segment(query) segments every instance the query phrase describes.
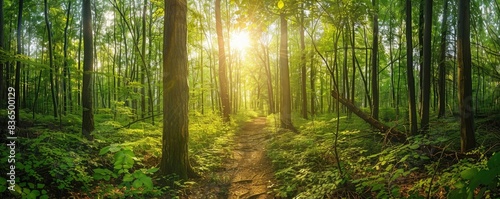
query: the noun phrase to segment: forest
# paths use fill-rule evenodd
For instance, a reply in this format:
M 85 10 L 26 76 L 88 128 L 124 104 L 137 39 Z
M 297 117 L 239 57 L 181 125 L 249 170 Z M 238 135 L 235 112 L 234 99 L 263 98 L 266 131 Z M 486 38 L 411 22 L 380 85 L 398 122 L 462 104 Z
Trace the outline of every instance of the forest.
M 0 198 L 262 198 L 500 198 L 500 0 L 358 0 L 198 0 L 0 0 L 0 141 Z

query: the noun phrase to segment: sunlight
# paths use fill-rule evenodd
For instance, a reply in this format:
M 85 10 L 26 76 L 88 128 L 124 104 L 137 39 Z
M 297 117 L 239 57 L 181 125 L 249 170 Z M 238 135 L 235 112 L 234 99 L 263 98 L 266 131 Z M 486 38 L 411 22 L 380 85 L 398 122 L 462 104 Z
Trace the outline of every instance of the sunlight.
M 230 40 L 231 48 L 235 49 L 237 51 L 242 52 L 244 53 L 247 47 L 248 48 L 250 45 L 250 38 L 248 32 L 244 31 L 240 31 L 238 32 L 233 32 L 231 35 Z

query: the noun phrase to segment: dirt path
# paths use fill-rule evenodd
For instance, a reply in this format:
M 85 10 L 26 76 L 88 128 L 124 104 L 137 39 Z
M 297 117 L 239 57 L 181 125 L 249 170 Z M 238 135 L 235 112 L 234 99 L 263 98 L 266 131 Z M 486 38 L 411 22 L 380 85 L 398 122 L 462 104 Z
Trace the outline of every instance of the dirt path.
M 222 170 L 216 173 L 211 177 L 218 179 L 220 182 L 202 182 L 201 186 L 194 189 L 188 198 L 218 198 L 241 199 L 245 198 L 252 199 L 269 199 L 274 198 L 271 193 L 273 182 L 273 172 L 271 162 L 266 156 L 265 146 L 271 135 L 264 130 L 266 123 L 266 118 L 260 117 L 245 124 L 240 131 L 235 134 L 232 153 L 232 158 L 226 161 Z

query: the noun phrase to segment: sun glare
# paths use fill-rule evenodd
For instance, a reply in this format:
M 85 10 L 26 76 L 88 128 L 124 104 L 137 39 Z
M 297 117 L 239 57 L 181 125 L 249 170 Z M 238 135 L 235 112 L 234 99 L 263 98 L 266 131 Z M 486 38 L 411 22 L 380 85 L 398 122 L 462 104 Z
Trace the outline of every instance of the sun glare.
M 231 34 L 230 43 L 231 41 L 231 47 L 236 50 L 240 52 L 245 52 L 246 48 L 248 48 L 250 45 L 250 40 L 248 32 L 244 31 L 239 31 L 241 32 L 235 32 Z

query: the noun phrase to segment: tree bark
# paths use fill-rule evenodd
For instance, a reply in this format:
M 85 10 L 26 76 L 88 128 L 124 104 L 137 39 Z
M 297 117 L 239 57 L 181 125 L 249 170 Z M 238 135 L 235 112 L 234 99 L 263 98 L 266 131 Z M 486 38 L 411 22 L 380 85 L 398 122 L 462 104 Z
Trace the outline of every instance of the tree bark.
M 19 114 L 20 110 L 20 76 L 21 62 L 18 60 L 16 63 L 15 78 L 15 82 L 14 87 L 15 89 L 18 93 L 15 94 L 15 119 L 18 124 L 19 124 L 20 120 Z M 22 23 L 23 0 L 19 0 L 19 7 L 17 25 L 17 53 L 18 55 L 22 53 L 21 37 Z M 9 75 L 9 73 L 6 74 Z
M 439 64 L 439 68 L 438 91 L 438 118 L 444 117 L 445 116 L 446 102 L 446 62 L 445 64 L 446 58 L 446 43 L 447 31 L 448 25 L 447 27 L 448 9 L 448 0 L 444 0 L 443 15 L 441 34 L 441 40 Z
M 53 62 L 53 56 L 52 39 L 52 35 L 51 28 L 48 17 L 48 7 L 47 0 L 44 0 L 44 13 L 46 26 L 47 28 L 48 42 L 49 48 L 48 46 L 49 56 L 49 67 L 50 69 L 49 74 L 49 78 L 51 89 L 52 100 L 53 108 L 53 115 L 55 119 L 58 115 L 58 110 L 56 94 L 57 90 L 55 87 L 54 82 L 54 74 L 55 70 Z
M 291 131 L 296 131 L 292 123 L 291 118 L 291 103 L 290 82 L 289 77 L 288 54 L 288 39 L 287 20 L 284 13 L 281 13 L 280 16 L 281 33 L 280 34 L 280 53 L 279 57 L 280 79 L 281 92 L 280 99 L 280 127 L 286 129 L 293 130 Z
M 457 39 L 458 52 L 457 56 L 458 66 L 459 101 L 460 117 L 461 125 L 460 129 L 461 135 L 461 152 L 467 152 L 476 147 L 474 129 L 472 87 L 472 70 L 470 42 L 470 0 L 459 0 L 458 7 L 458 16 Z
M 416 101 L 415 86 L 413 70 L 413 59 L 412 24 L 412 12 L 411 7 L 412 9 L 411 2 L 413 0 L 406 0 L 406 40 L 407 46 L 406 44 L 407 54 L 407 68 L 406 66 L 408 92 L 409 106 L 409 116 L 410 130 L 410 134 L 414 135 L 417 134 L 418 129 L 417 124 Z
M 378 77 L 378 7 L 377 0 L 372 0 L 372 4 L 375 10 L 373 17 L 373 45 L 371 61 L 372 63 L 371 77 L 372 99 L 372 117 L 376 120 L 378 120 L 379 114 L 379 98 Z
M 406 135 L 402 132 L 392 127 L 390 127 L 382 123 L 381 122 L 365 113 L 354 105 L 348 100 L 344 98 L 339 96 L 338 92 L 332 89 L 331 94 L 332 96 L 345 106 L 353 113 L 374 127 L 385 133 L 389 133 L 391 138 L 395 138 L 394 139 L 399 141 L 403 141 L 406 139 Z
M 6 83 L 6 74 L 5 76 L 4 71 L 5 63 L 2 61 L 0 61 L 0 103 L 1 107 L 7 107 L 3 105 L 7 102 L 5 101 L 7 94 L 7 92 L 4 92 Z M 4 15 L 3 8 L 4 0 L 0 0 L 0 48 L 1 50 L 5 50 L 4 33 Z
M 67 110 L 67 99 L 71 97 L 71 92 L 69 91 L 68 93 L 67 82 L 69 83 L 71 79 L 69 77 L 69 68 L 67 58 L 68 51 L 67 53 L 68 43 L 68 31 L 70 18 L 71 4 L 71 0 L 68 1 L 68 6 L 66 16 L 66 24 L 64 30 L 64 45 L 63 49 L 64 51 L 63 66 L 64 64 L 63 71 L 63 94 L 62 92 L 63 98 L 63 114 L 66 114 Z M 71 104 L 71 99 L 70 102 Z
M 422 79 L 422 104 L 421 127 L 421 131 L 426 132 L 429 130 L 429 120 L 430 104 L 431 82 L 431 41 L 432 37 L 431 33 L 432 23 L 432 0 L 426 0 L 424 4 L 424 19 L 423 56 Z
M 301 67 L 301 88 L 302 116 L 304 119 L 308 119 L 307 106 L 307 101 L 308 101 L 307 97 L 306 80 L 307 82 L 306 61 L 306 52 L 305 48 L 304 29 L 304 12 L 302 9 L 300 19 L 301 22 L 299 30 L 300 34 L 300 38 L 301 62 L 300 61 Z
M 160 171 L 162 175 L 176 174 L 182 179 L 186 179 L 190 176 L 192 171 L 189 163 L 188 152 L 188 139 L 189 135 L 188 128 L 188 108 L 189 92 L 187 76 L 188 74 L 187 49 L 187 4 L 186 0 L 165 0 L 164 34 L 163 37 L 164 42 L 163 47 L 163 113 L 164 117 L 163 122 L 162 153 L 162 157 L 160 165 Z
M 93 103 L 92 91 L 93 79 L 93 46 L 92 23 L 91 0 L 83 0 L 82 5 L 82 13 L 83 33 L 84 53 L 83 74 L 82 101 L 83 114 L 82 119 L 82 132 L 85 137 L 89 140 L 93 140 L 92 132 L 94 131 Z
M 229 115 L 231 112 L 231 106 L 229 96 L 229 88 L 227 75 L 226 68 L 227 70 L 225 50 L 224 38 L 222 30 L 222 26 L 220 6 L 220 0 L 215 0 L 216 27 L 219 55 L 219 79 L 220 93 L 222 109 L 222 114 L 224 121 L 229 121 L 230 117 Z

